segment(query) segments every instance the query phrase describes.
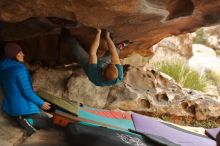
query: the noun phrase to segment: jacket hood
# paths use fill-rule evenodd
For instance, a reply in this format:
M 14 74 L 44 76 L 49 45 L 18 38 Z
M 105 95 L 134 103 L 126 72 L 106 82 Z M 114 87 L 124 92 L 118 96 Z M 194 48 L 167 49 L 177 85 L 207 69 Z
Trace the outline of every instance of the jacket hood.
M 22 64 L 14 60 L 10 59 L 2 59 L 0 62 L 0 71 L 6 70 L 7 69 L 13 66 L 17 66 Z

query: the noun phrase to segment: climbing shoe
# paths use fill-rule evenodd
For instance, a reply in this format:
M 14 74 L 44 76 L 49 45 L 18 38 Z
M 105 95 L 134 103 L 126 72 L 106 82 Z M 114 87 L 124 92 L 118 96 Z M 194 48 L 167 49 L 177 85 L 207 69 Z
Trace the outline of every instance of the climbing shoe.
M 125 40 L 116 44 L 117 48 L 121 50 L 122 49 L 128 46 L 131 42 L 129 40 Z

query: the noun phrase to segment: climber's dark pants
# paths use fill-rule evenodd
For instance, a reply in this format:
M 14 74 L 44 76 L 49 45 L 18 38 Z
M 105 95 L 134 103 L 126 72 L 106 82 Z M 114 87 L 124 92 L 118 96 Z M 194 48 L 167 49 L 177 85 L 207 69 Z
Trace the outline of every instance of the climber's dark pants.
M 66 41 L 69 47 L 71 48 L 73 57 L 75 58 L 80 65 L 84 68 L 89 64 L 89 55 L 83 48 L 79 43 L 73 36 L 69 36 L 67 40 L 66 38 Z M 111 62 L 111 56 L 109 52 L 107 52 L 104 56 L 98 59 L 98 62 L 101 62 L 102 66 L 104 67 Z M 117 49 L 117 50 L 119 54 L 119 49 Z

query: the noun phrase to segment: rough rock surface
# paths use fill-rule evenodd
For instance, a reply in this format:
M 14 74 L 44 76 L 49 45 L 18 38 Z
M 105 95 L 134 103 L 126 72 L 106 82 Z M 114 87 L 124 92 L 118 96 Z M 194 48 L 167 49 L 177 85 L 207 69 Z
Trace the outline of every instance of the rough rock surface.
M 216 50 L 216 52 L 217 50 L 219 54 L 220 50 L 220 25 L 215 25 L 217 26 L 208 27 L 204 27 L 204 39 L 206 39 L 205 44 L 206 45 Z
M 219 95 L 219 60 L 219 56 L 220 52 L 218 48 L 220 47 L 219 42 L 220 35 L 218 34 L 220 26 L 216 25 L 211 27 L 203 27 L 192 33 L 183 34 L 162 39 L 162 40 L 150 49 L 154 52 L 153 56 L 148 58 L 148 62 L 145 67 L 151 66 L 162 61 L 171 61 L 178 60 L 184 62 L 189 65 L 190 68 L 196 71 L 201 75 L 205 75 L 208 71 L 212 73 L 208 73 L 209 79 L 213 80 L 207 88 L 205 92 L 212 95 Z
M 121 63 L 124 64 L 128 64 L 132 66 L 145 66 L 148 62 L 149 64 L 149 61 L 151 57 L 147 57 L 141 56 L 141 55 L 136 53 L 132 53 L 132 54 L 128 56 L 128 57 L 121 60 Z
M 81 103 L 85 103 L 91 106 L 102 108 L 107 101 L 108 96 L 110 88 L 111 87 L 100 87 L 96 86 L 89 81 L 85 76 L 81 75 L 73 75 L 68 82 L 67 87 L 67 89 L 64 96 L 70 99 Z
M 206 26 L 218 23 L 220 19 L 218 14 L 219 12 L 220 1 L 214 0 L 155 0 L 120 0 L 102 1 L 96 0 L 92 1 L 84 0 L 80 1 L 76 0 L 50 0 L 46 1 L 42 0 L 35 1 L 35 0 L 24 1 L 12 0 L 13 1 L 2 0 L 0 3 L 0 20 L 2 21 L 0 30 L 1 40 L 21 40 L 21 39 L 33 37 L 40 34 L 45 36 L 41 39 L 41 43 L 40 48 L 44 46 L 44 50 L 48 50 L 50 49 L 55 50 L 54 43 L 49 45 L 43 41 L 52 28 L 51 24 L 47 23 L 35 22 L 30 25 L 21 25 L 22 21 L 28 21 L 29 18 L 46 17 L 57 17 L 79 22 L 81 25 L 79 33 L 77 37 L 82 41 L 85 46 L 88 46 L 91 42 L 89 40 L 95 32 L 93 28 L 109 28 L 114 31 L 115 39 L 118 41 L 128 39 L 134 42 L 129 48 L 121 52 L 122 57 L 134 52 L 139 53 L 144 56 L 149 55 L 148 48 L 155 44 L 163 38 L 172 34 L 176 35 L 182 33 L 192 31 L 201 26 Z M 28 45 L 23 45 L 23 48 L 35 48 L 33 43 Z M 19 26 L 15 27 L 16 23 L 19 22 Z M 57 43 L 57 40 L 52 41 Z
M 49 69 L 39 69 L 33 76 L 33 85 L 39 87 L 40 87 L 44 89 L 50 89 L 50 93 L 60 98 L 63 97 L 63 94 L 66 89 L 67 82 L 72 73 L 72 71 L 71 70 L 67 71 L 63 70 L 56 70 L 56 71 Z M 46 74 L 44 73 L 47 72 Z
M 67 98 L 72 100 L 81 102 L 87 105 L 95 107 L 111 109 L 120 109 L 124 110 L 140 112 L 144 113 L 163 114 L 167 114 L 176 116 L 180 116 L 187 117 L 185 116 L 193 117 L 200 120 L 204 120 L 212 117 L 216 117 L 220 116 L 220 104 L 219 97 L 205 94 L 203 93 L 182 88 L 171 79 L 165 75 L 149 68 L 145 71 L 140 67 L 133 67 L 131 66 L 125 76 L 123 82 L 117 85 L 112 87 L 97 87 L 92 84 L 86 77 L 83 73 L 77 75 L 78 70 L 75 71 L 68 81 L 65 92 L 63 98 Z M 49 74 L 52 75 L 49 71 L 42 69 L 40 72 L 36 71 L 35 73 L 35 77 L 39 76 L 43 78 L 41 86 L 48 92 L 53 93 L 53 83 L 46 83 L 51 85 L 47 87 L 45 82 L 51 82 L 47 79 Z M 58 92 L 62 93 L 64 91 L 62 89 Z M 34 78 L 34 80 L 38 80 L 38 78 Z
M 13 146 L 14 144 L 18 144 L 22 140 L 24 133 L 24 131 L 20 128 L 18 126 L 15 122 L 13 122 L 11 118 L 10 118 L 1 111 L 0 112 L 0 126 L 1 124 L 0 129 L 0 145 L 3 146 Z M 0 105 L 2 104 L 2 100 L 3 96 L 2 97 L 2 93 L 0 90 Z
M 192 45 L 194 38 L 195 38 L 193 34 L 189 33 L 180 35 L 176 36 L 173 36 L 166 38 L 163 39 L 158 43 L 152 47 L 152 52 L 154 52 L 154 54 L 150 60 L 149 63 L 152 63 L 164 60 L 168 60 L 176 58 L 180 59 L 187 60 L 192 56 Z
M 35 133 L 29 137 L 28 138 L 27 137 L 25 141 L 18 145 L 19 146 L 69 146 L 66 141 L 65 132 L 64 134 L 63 130 L 59 129 L 51 129 L 49 130 L 39 130 Z
M 149 62 L 152 62 L 164 60 L 172 58 L 182 58 L 187 60 L 196 54 L 200 54 L 202 56 L 216 56 L 218 57 L 220 53 L 220 25 L 214 25 L 216 26 L 207 27 L 203 27 L 196 30 L 196 32 L 183 34 L 175 36 L 171 36 L 163 39 L 152 47 L 151 49 L 154 55 L 151 57 Z

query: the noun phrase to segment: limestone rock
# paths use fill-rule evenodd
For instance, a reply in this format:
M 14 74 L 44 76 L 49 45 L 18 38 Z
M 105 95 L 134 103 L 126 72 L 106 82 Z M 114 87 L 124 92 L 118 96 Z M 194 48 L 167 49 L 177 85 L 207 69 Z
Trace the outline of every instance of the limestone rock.
M 13 146 L 13 144 L 8 142 L 3 139 L 0 138 L 0 145 L 5 146 Z
M 219 97 L 215 96 L 207 95 L 203 93 L 187 89 L 183 89 L 177 84 L 172 80 L 167 79 L 164 75 L 160 73 L 150 69 L 143 71 L 139 68 L 131 68 L 127 73 L 124 79 L 125 87 L 113 87 L 108 97 L 108 101 L 112 101 L 107 103 L 107 108 L 118 108 L 122 109 L 142 112 L 159 113 L 174 115 L 179 116 L 191 116 L 197 119 L 202 120 L 206 119 L 210 117 L 219 117 L 220 106 Z M 124 93 L 122 98 L 119 93 Z
M 205 37 L 206 41 L 205 39 L 205 45 L 206 45 L 216 50 L 220 50 L 220 27 L 219 25 L 215 25 L 217 26 L 205 27 L 204 26 L 203 30 Z
M 198 72 L 202 75 L 204 75 L 204 73 L 208 71 L 212 71 L 213 73 L 220 74 L 220 58 L 215 56 L 217 55 L 213 49 L 200 44 L 193 44 L 193 51 L 194 49 L 193 55 L 189 60 L 188 65 L 189 63 L 190 68 L 197 71 Z
M 65 138 L 65 134 L 63 130 L 61 129 L 50 129 L 48 130 L 39 130 L 35 133 L 33 134 L 24 141 L 23 143 L 19 144 L 19 146 L 42 146 L 40 145 L 45 146 L 68 146 L 68 145 Z
M 56 70 L 44 68 L 45 69 L 40 69 L 35 72 L 32 77 L 33 79 L 33 85 L 38 87 L 39 88 L 49 91 L 49 93 L 53 94 L 53 95 L 58 97 L 61 98 L 63 97 L 63 94 L 66 88 L 67 82 L 72 73 L 72 72 L 70 69 L 69 71 L 63 70 Z
M 164 60 L 174 59 L 175 58 L 188 60 L 192 55 L 192 44 L 194 37 L 192 34 L 188 33 L 189 34 L 184 34 L 176 36 L 172 36 L 167 38 L 165 38 L 158 43 L 152 47 L 154 54 L 150 60 L 150 63 L 152 63 Z
M 1 110 L 0 115 L 1 115 L 0 118 L 0 122 L 1 128 L 0 126 L 0 144 L 3 146 L 3 144 L 1 144 L 1 142 L 6 144 L 11 145 L 18 144 L 22 139 L 24 134 L 24 130 L 19 127 L 18 126 L 13 120 L 4 114 L 3 114 Z M 1 141 L 1 140 L 5 140 L 3 141 Z
M 216 52 L 211 48 L 201 44 L 192 44 L 193 57 L 194 56 L 206 56 L 215 57 L 216 56 Z
M 67 82 L 66 89 L 63 97 L 94 107 L 110 109 L 120 109 L 130 111 L 134 111 L 143 113 L 166 114 L 175 116 L 192 117 L 201 120 L 207 119 L 212 117 L 216 117 L 220 116 L 220 100 L 218 96 L 210 95 L 200 92 L 188 89 L 181 88 L 175 81 L 163 74 L 155 70 L 148 68 L 144 71 L 142 67 L 136 67 L 130 66 L 128 70 L 125 75 L 123 82 L 115 86 L 109 87 L 98 87 L 92 84 L 83 73 L 79 73 L 79 71 L 74 72 L 70 78 Z M 47 81 L 48 76 L 39 75 L 43 80 Z M 53 84 L 51 84 L 51 88 L 47 88 L 47 90 L 53 89 Z M 41 84 L 42 88 L 47 84 Z M 36 77 L 35 80 L 39 80 Z M 60 91 L 63 92 L 62 88 Z M 43 72 L 47 72 L 46 70 Z
M 144 57 L 139 54 L 135 53 L 132 53 L 131 55 L 126 58 L 125 57 L 122 61 L 121 59 L 122 64 L 128 64 L 134 66 L 144 66 L 148 63 L 149 59 L 149 57 Z
M 15 40 L 13 35 L 20 34 L 15 31 L 10 31 L 10 29 L 6 29 L 4 22 L 6 22 L 8 27 L 14 23 L 18 23 L 29 20 L 30 18 L 49 17 L 54 17 L 61 18 L 75 22 L 79 22 L 84 27 L 79 31 L 87 38 L 88 33 L 83 29 L 91 27 L 94 28 L 109 28 L 114 31 L 116 41 L 121 41 L 127 39 L 132 40 L 134 43 L 120 53 L 122 58 L 134 52 L 136 52 L 146 57 L 146 50 L 158 42 L 165 37 L 192 31 L 199 27 L 219 23 L 219 11 L 220 2 L 215 0 L 192 0 L 153 0 L 121 0 L 103 1 L 95 0 L 91 1 L 85 0 L 81 1 L 75 0 L 50 0 L 46 1 L 42 0 L 34 1 L 36 0 L 22 1 L 15 1 L 1 0 L 0 5 L 0 15 L 1 25 L 0 29 L 6 31 L 1 31 L 1 40 L 6 40 L 6 35 L 8 40 Z M 44 24 L 40 23 L 38 24 L 42 24 L 41 30 L 35 31 L 30 31 L 32 36 L 41 33 L 46 36 L 50 30 L 50 24 L 45 26 Z M 24 36 L 19 39 L 17 36 L 16 40 L 24 40 Z M 23 27 L 27 30 L 31 30 L 29 26 Z M 45 47 L 46 51 L 51 48 L 56 49 L 52 47 Z M 90 44 L 84 41 L 85 45 Z M 11 33 L 8 36 L 7 33 Z
M 98 107 L 102 109 L 105 104 L 109 93 L 110 87 L 100 87 L 96 86 L 91 82 L 89 80 L 85 75 L 85 74 L 82 73 L 82 75 L 79 75 L 73 74 L 68 82 L 67 87 L 67 89 L 64 96 L 72 100 L 77 101 L 81 103 L 84 103 L 88 105 Z

